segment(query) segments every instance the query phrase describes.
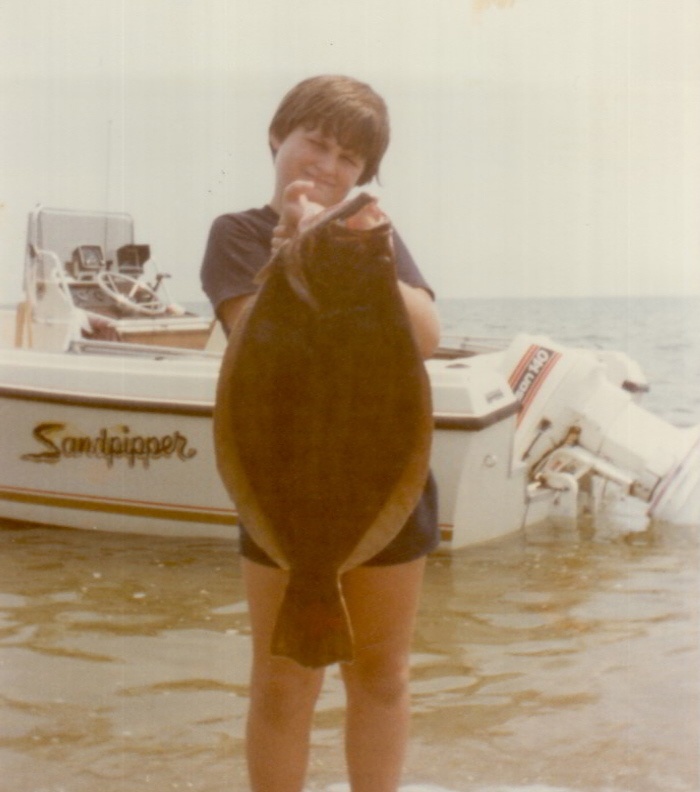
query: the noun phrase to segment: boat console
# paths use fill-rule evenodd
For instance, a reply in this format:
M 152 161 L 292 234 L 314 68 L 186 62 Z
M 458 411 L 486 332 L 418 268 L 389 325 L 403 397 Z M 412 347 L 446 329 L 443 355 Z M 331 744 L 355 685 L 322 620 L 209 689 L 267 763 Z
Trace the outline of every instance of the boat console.
M 151 259 L 150 245 L 134 243 L 133 221 L 128 214 L 83 212 L 38 207 L 29 216 L 25 265 L 26 301 L 22 309 L 21 345 L 41 349 L 66 349 L 73 343 L 86 339 L 200 349 L 205 347 L 211 332 L 212 320 L 187 311 L 172 301 L 164 284 L 169 275 L 158 271 Z
M 66 269 L 69 275 L 75 279 L 80 280 L 87 280 L 91 279 L 105 267 L 103 250 L 100 245 L 79 245 L 73 252 L 70 261 L 66 262 Z

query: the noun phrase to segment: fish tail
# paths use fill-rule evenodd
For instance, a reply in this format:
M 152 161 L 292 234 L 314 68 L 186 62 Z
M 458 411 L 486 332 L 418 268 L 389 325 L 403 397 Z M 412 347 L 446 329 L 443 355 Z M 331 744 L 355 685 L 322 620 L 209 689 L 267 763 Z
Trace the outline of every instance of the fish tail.
M 322 588 L 315 586 L 309 587 L 308 582 L 291 577 L 274 628 L 271 648 L 272 654 L 291 658 L 303 666 L 315 668 L 353 659 L 353 642 L 349 619 L 337 580 L 332 580 Z

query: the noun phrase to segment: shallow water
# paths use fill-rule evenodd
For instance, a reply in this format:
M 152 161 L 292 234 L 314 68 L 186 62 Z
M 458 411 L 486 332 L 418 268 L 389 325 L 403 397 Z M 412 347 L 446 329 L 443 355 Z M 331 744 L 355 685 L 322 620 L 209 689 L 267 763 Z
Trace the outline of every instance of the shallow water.
M 669 529 L 601 542 L 583 532 L 534 531 L 430 561 L 413 654 L 413 733 L 405 778 L 406 790 L 480 792 L 695 792 L 700 788 L 698 753 L 698 549 L 694 531 Z M 246 789 L 242 737 L 247 698 L 248 628 L 235 549 L 224 542 L 123 537 L 47 528 L 0 529 L 0 762 L 4 789 L 20 792 L 137 792 L 145 789 L 232 792 Z M 337 671 L 330 670 L 318 709 L 308 791 L 343 790 L 342 723 L 343 698 Z

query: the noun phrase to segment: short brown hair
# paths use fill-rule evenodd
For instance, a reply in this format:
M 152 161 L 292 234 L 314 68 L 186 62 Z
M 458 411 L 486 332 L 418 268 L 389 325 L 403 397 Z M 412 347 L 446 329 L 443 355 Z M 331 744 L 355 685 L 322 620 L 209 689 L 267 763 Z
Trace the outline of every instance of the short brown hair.
M 284 96 L 270 124 L 269 132 L 282 141 L 299 125 L 309 130 L 320 130 L 322 134 L 334 137 L 341 146 L 365 159 L 365 167 L 358 181 L 359 186 L 365 184 L 377 176 L 381 160 L 388 146 L 390 134 L 388 112 L 384 100 L 368 85 L 352 78 L 338 75 L 321 75 L 303 80 Z

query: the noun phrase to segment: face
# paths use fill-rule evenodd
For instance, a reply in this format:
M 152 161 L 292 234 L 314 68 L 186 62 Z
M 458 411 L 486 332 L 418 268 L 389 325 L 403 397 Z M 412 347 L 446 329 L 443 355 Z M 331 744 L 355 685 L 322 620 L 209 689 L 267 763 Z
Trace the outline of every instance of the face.
M 308 196 L 310 200 L 327 207 L 342 201 L 356 184 L 363 172 L 365 164 L 364 158 L 340 146 L 334 137 L 327 137 L 317 130 L 308 130 L 303 127 L 297 127 L 280 141 L 272 134 L 270 140 L 275 156 L 275 169 L 276 173 L 275 192 L 271 205 L 280 212 L 281 198 L 285 188 L 292 182 L 301 179 L 314 182 L 315 188 Z

